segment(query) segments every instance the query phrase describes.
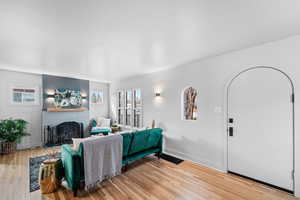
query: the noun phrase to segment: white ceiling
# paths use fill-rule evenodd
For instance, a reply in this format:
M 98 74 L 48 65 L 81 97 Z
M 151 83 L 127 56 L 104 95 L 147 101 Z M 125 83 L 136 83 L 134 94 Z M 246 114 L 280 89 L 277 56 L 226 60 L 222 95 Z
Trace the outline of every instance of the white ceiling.
M 178 66 L 184 63 L 210 56 L 278 39 L 300 33 L 300 0 L 294 0 L 0 0 L 0 68 L 8 68 L 14 70 L 68 76 L 94 80 L 107 81 Z

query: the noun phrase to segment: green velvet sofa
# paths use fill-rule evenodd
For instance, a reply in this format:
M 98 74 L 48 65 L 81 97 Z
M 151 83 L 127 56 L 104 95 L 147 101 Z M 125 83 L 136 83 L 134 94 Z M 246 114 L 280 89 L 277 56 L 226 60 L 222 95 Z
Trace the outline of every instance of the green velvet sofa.
M 130 133 L 122 133 L 123 139 L 123 151 L 122 166 L 126 169 L 128 164 L 134 161 L 142 158 L 147 156 L 151 154 L 156 154 L 159 158 L 162 151 L 162 146 L 163 140 L 162 129 L 158 128 L 154 128 Z M 68 187 L 74 191 L 74 195 L 75 197 L 80 186 L 80 183 L 84 181 L 84 162 L 83 155 L 84 149 L 81 143 L 77 152 L 73 150 L 70 145 L 64 145 L 61 147 L 62 161 L 64 169 L 64 173 L 65 179 L 68 184 Z

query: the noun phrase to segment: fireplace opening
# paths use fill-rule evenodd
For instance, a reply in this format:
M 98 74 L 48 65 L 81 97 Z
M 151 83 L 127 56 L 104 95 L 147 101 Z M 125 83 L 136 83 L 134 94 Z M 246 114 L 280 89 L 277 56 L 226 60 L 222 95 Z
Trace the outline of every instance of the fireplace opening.
M 71 144 L 72 142 L 72 138 L 83 138 L 83 123 L 80 123 L 72 121 L 73 122 L 64 122 L 56 126 L 49 126 L 49 125 L 44 127 L 44 131 L 43 140 L 44 146 L 50 147 L 51 146 L 55 146 L 65 144 Z

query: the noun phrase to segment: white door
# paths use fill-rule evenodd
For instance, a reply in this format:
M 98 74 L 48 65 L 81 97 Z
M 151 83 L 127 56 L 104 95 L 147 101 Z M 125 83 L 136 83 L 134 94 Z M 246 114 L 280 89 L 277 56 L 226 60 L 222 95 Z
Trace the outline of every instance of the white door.
M 287 77 L 279 71 L 269 68 L 255 68 L 242 73 L 234 79 L 228 90 L 228 117 L 233 119 L 232 123 L 228 122 L 228 128 L 232 130 L 228 132 L 228 170 L 235 173 L 242 175 L 292 191 L 293 191 L 293 181 L 292 177 L 293 163 L 293 105 L 291 97 L 293 91 L 291 83 Z M 234 136 L 229 136 L 231 131 Z

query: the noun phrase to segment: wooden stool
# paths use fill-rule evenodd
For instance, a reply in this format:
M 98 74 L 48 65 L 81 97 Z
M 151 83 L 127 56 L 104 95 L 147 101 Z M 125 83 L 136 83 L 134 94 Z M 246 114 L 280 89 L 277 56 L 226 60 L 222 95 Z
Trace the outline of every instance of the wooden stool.
M 61 159 L 47 159 L 41 164 L 39 173 L 39 177 L 40 189 L 42 194 L 46 194 L 51 193 L 56 191 L 57 189 L 61 184 L 61 179 L 59 176 L 59 170 L 61 170 L 61 167 L 62 163 Z

